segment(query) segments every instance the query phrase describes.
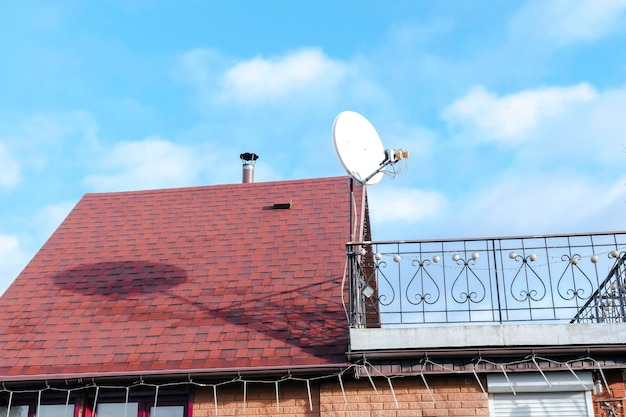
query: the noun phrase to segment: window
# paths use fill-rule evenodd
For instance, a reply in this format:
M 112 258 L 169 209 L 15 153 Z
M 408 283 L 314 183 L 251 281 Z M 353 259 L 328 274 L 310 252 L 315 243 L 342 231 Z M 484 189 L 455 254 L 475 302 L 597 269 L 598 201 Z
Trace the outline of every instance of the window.
M 126 400 L 126 391 L 114 390 L 100 390 L 98 395 L 95 416 L 91 415 L 87 415 L 84 417 L 188 417 L 187 410 L 190 396 L 189 392 L 185 390 L 173 391 L 162 390 L 157 393 L 152 389 L 144 389 L 138 388 L 129 392 L 128 403 Z M 95 393 L 92 392 L 88 400 L 88 404 L 92 404 L 95 399 Z M 155 399 L 157 407 L 155 408 Z
M 37 413 L 36 417 L 74 417 L 74 404 L 41 404 Z
M 67 404 L 67 394 L 61 395 L 52 392 L 47 397 L 42 392 L 42 399 L 35 392 L 17 392 L 10 398 L 11 406 L 9 417 L 74 417 L 75 407 L 74 405 L 78 397 L 70 395 L 70 400 Z M 0 417 L 7 417 L 7 406 L 9 402 L 9 395 L 4 395 L 0 397 Z
M 186 417 L 185 411 L 186 405 L 162 405 L 155 408 L 152 403 L 145 401 L 140 402 L 113 402 L 99 403 L 96 408 L 96 417 Z M 58 417 L 56 416 L 36 416 L 39 417 Z
M 8 394 L 0 395 L 0 417 L 191 417 L 191 413 L 188 410 L 190 402 L 190 392 L 186 390 L 163 390 L 157 393 L 152 389 L 132 388 L 128 393 L 124 388 L 100 389 L 97 396 L 94 388 L 78 389 L 70 392 L 69 399 L 66 391 L 43 390 L 40 395 L 36 392 L 15 392 L 10 399 Z M 7 416 L 7 407 L 10 401 L 11 408 Z
M 27 405 L 19 405 L 17 406 L 13 405 L 10 410 L 9 417 L 28 417 L 29 406 Z M 0 406 L 0 416 L 6 416 L 7 414 L 7 406 Z
M 156 408 L 156 412 L 153 406 L 150 409 L 150 417 L 184 417 L 184 406 L 161 406 Z
M 102 403 L 97 405 L 96 416 L 101 417 L 130 417 L 139 416 L 138 412 L 139 410 L 139 403 L 135 402 L 131 402 L 127 403 Z

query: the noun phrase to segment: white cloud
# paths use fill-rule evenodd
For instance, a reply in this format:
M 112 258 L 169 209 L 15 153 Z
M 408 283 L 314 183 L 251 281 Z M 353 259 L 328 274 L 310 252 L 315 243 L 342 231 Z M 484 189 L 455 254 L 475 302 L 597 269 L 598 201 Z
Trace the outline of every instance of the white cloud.
M 565 0 L 535 0 L 527 3 L 512 23 L 513 29 L 521 37 L 544 38 L 553 39 L 557 45 L 565 45 L 579 41 L 593 41 L 622 28 L 626 9 L 626 0 L 579 0 L 575 1 Z
M 30 116 L 21 120 L 22 128 L 21 135 L 21 139 L 33 148 L 39 147 L 43 144 L 56 145 L 60 142 L 68 139 L 85 141 L 90 144 L 96 144 L 98 140 L 97 135 L 99 127 L 90 112 L 82 110 L 74 110 L 76 111 L 53 113 L 43 113 Z
M 390 225 L 401 230 L 411 224 L 422 222 L 434 216 L 448 205 L 446 199 L 441 193 L 436 191 L 395 187 L 382 187 L 376 188 L 372 187 L 368 188 L 368 199 L 370 215 L 373 223 L 377 229 L 379 227 L 384 228 Z
M 200 170 L 198 157 L 191 148 L 176 145 L 166 140 L 156 137 L 150 137 L 140 141 L 130 142 L 118 142 L 101 160 L 101 170 L 109 173 L 88 175 L 83 182 L 89 187 L 99 191 L 144 189 L 170 187 L 187 185 L 196 178 Z
M 39 209 L 31 220 L 30 219 L 31 225 L 35 227 L 39 235 L 44 239 L 50 236 L 58 227 L 73 208 L 77 202 L 72 202 L 68 201 L 68 202 L 49 204 Z
M 446 204 L 428 203 L 428 198 L 415 197 L 407 203 L 413 205 L 428 205 L 432 210 L 429 214 L 401 217 L 387 223 L 372 210 L 395 211 L 395 204 L 405 197 L 370 198 L 371 211 L 375 239 L 433 239 L 527 235 L 564 234 L 626 230 L 626 219 L 621 215 L 626 209 L 626 174 L 607 183 L 598 181 L 592 177 L 570 172 L 525 174 L 505 174 L 488 184 L 440 197 Z
M 21 247 L 18 237 L 14 235 L 0 235 L 0 295 L 16 277 L 27 262 L 28 256 Z
M 18 184 L 21 178 L 21 167 L 19 163 L 14 159 L 6 148 L 0 142 L 0 187 L 11 188 Z
M 298 94 L 314 95 L 324 91 L 333 90 L 348 74 L 349 68 L 346 64 L 328 58 L 319 49 L 305 49 L 282 57 L 269 59 L 257 58 L 239 63 L 227 71 L 224 76 L 221 97 L 244 103 L 255 103 L 279 99 Z
M 91 159 L 89 153 L 99 148 L 98 131 L 99 127 L 91 113 L 83 110 L 76 111 L 40 113 L 26 115 L 19 113 L 0 114 L 0 141 L 5 143 L 11 150 L 11 155 L 7 156 L 0 143 L 0 166 L 4 165 L 5 172 L 0 171 L 0 187 L 7 182 L 14 182 L 20 177 L 25 185 L 29 186 L 29 180 L 35 176 L 39 177 L 36 181 L 41 181 L 41 175 L 58 174 L 59 170 L 76 170 L 87 160 Z
M 570 106 L 592 100 L 597 96 L 596 90 L 585 82 L 571 87 L 552 87 L 529 90 L 502 96 L 498 96 L 489 92 L 482 86 L 473 87 L 464 97 L 456 100 L 444 110 L 442 114 L 443 118 L 451 124 L 467 129 L 474 139 L 480 142 L 494 141 L 503 143 L 518 144 L 527 140 L 530 134 L 541 122 L 565 111 Z
M 25 224 L 28 226 L 18 233 L 0 235 L 0 295 L 16 277 L 39 248 L 49 237 L 55 230 L 71 210 L 75 204 L 74 202 L 63 202 L 65 203 L 49 204 L 39 209 L 34 214 L 25 214 L 23 218 L 16 220 L 15 224 Z
M 626 175 L 609 183 L 596 182 L 594 178 L 577 173 L 569 172 L 551 173 L 506 175 L 493 184 L 474 195 L 467 195 L 461 204 L 465 205 L 458 214 L 463 223 L 485 233 L 501 235 L 506 234 L 598 232 L 616 230 L 623 230 L 626 226 L 626 221 L 621 214 L 626 208 Z
M 621 214 L 626 208 L 626 142 L 623 133 L 626 129 L 626 119 L 622 114 L 626 104 L 626 88 L 598 91 L 586 84 L 576 86 L 524 91 L 506 96 L 499 96 L 483 91 L 482 106 L 448 107 L 448 117 L 455 116 L 462 128 L 457 139 L 463 138 L 465 149 L 459 150 L 460 140 L 438 140 L 437 160 L 446 165 L 432 167 L 442 178 L 431 177 L 415 187 L 435 189 L 443 195 L 433 203 L 427 203 L 426 208 L 435 207 L 438 211 L 425 214 L 420 204 L 429 201 L 427 197 L 404 198 L 404 188 L 379 194 L 375 186 L 370 189 L 375 238 L 399 239 L 599 232 L 626 229 L 626 219 Z M 487 147 L 475 139 L 466 141 L 467 137 L 524 145 L 507 147 L 493 146 Z M 418 173 L 413 163 L 408 176 L 424 178 L 425 173 Z M 398 209 L 399 215 L 397 220 L 386 212 Z M 512 111 L 529 105 L 533 110 Z M 515 129 L 505 130 L 505 126 L 523 126 Z M 385 224 L 385 217 L 395 220 Z M 521 121 L 514 118 L 520 114 Z
M 321 49 L 305 48 L 277 56 L 253 58 L 239 61 L 222 55 L 213 49 L 194 49 L 186 52 L 180 56 L 174 77 L 192 86 L 198 97 L 200 106 L 204 108 L 229 104 L 252 106 L 280 103 L 312 103 L 337 99 L 339 91 L 351 97 L 379 95 L 381 93 L 378 86 L 356 73 L 357 66 L 345 61 L 328 58 Z
M 445 189 L 449 203 L 445 215 L 450 219 L 438 224 L 439 218 L 420 224 L 421 231 L 429 236 L 453 236 L 564 233 L 616 230 L 626 229 L 626 220 L 619 214 L 626 209 L 626 161 L 624 132 L 626 124 L 622 109 L 626 107 L 626 88 L 597 91 L 586 83 L 574 87 L 531 90 L 500 97 L 483 91 L 482 107 L 471 100 L 466 100 L 467 108 L 449 106 L 447 116 L 460 123 L 462 128 L 457 139 L 448 142 L 458 148 L 463 137 L 465 147 L 458 155 L 450 148 L 448 177 L 458 178 L 458 187 Z M 505 142 L 524 146 L 497 147 L 482 146 L 477 140 Z M 532 111 L 511 111 L 525 106 L 517 104 L 518 100 L 531 106 Z M 520 128 L 506 130 L 507 125 Z
M 626 144 L 623 131 L 626 131 L 626 120 L 623 116 L 623 110 L 626 106 L 626 88 L 599 91 L 593 100 L 569 106 L 559 114 L 543 121 L 527 138 L 525 146 L 515 149 L 515 164 L 520 171 L 550 171 L 566 169 L 583 173 L 591 178 L 596 178 L 598 182 L 612 181 L 625 172 L 626 155 L 623 151 Z
M 174 76 L 182 81 L 190 83 L 196 86 L 205 86 L 216 82 L 218 75 L 217 71 L 221 71 L 228 64 L 217 50 L 205 48 L 195 48 L 187 51 L 180 56 Z

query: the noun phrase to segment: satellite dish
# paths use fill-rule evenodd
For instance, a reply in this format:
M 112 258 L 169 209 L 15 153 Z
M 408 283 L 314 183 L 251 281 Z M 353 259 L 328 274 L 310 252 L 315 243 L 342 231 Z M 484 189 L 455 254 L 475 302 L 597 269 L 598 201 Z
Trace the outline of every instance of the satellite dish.
M 362 185 L 375 185 L 383 178 L 383 170 L 386 160 L 386 154 L 381 140 L 374 126 L 361 114 L 351 111 L 343 111 L 337 115 L 333 124 L 332 134 L 333 142 L 338 159 L 350 177 Z

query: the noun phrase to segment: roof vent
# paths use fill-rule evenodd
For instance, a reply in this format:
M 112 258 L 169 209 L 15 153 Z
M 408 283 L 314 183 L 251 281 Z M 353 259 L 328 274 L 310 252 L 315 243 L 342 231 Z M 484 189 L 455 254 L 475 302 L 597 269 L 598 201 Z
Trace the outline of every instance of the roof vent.
M 292 206 L 293 201 L 289 201 L 291 202 L 283 203 L 275 203 L 272 208 L 275 209 L 290 209 Z
M 242 182 L 245 183 L 254 183 L 254 167 L 255 163 L 258 158 L 258 155 L 251 153 L 243 153 L 239 155 L 242 161 L 243 165 Z

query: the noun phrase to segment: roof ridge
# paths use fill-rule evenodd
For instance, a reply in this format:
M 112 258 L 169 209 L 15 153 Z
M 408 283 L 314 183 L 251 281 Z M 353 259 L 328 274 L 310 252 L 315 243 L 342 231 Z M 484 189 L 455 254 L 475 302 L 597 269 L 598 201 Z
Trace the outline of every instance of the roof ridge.
M 140 194 L 163 193 L 196 190 L 211 188 L 248 187 L 271 186 L 275 186 L 278 184 L 289 184 L 301 182 L 305 183 L 309 183 L 317 181 L 330 181 L 342 178 L 349 180 L 350 176 L 340 175 L 342 176 L 320 177 L 316 178 L 300 179 L 277 180 L 271 181 L 264 181 L 249 183 L 212 184 L 174 187 L 128 190 L 116 191 L 86 192 L 84 196 L 92 196 L 118 194 Z

